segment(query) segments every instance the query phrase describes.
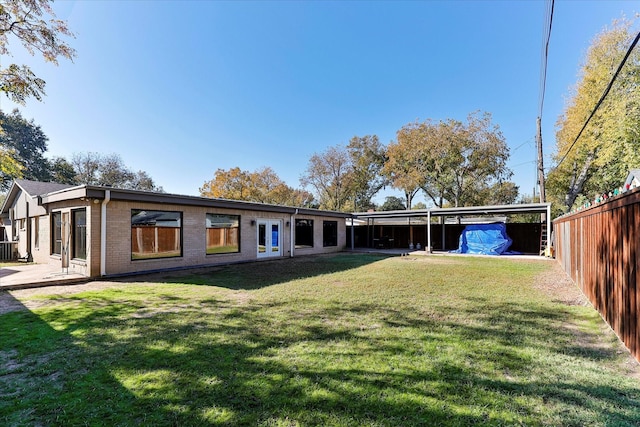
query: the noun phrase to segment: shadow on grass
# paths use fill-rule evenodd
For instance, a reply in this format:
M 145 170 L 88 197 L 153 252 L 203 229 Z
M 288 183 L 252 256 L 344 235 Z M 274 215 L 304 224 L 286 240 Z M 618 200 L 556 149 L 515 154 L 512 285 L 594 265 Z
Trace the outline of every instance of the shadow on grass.
M 185 307 L 178 298 L 158 298 L 159 302 L 125 301 L 94 294 L 73 308 L 43 309 L 39 317 L 26 310 L 2 315 L 2 358 L 10 360 L 13 368 L 1 370 L 4 394 L 0 408 L 1 419 L 10 424 L 76 425 L 82 422 L 129 425 L 408 425 L 634 425 L 640 417 L 639 387 L 597 379 L 583 380 L 575 373 L 561 371 L 567 367 L 538 366 L 542 361 L 528 352 L 533 347 L 554 358 L 593 358 L 589 351 L 576 351 L 571 331 L 558 327 L 565 315 L 550 307 L 481 301 L 478 309 L 445 308 L 432 317 L 405 307 L 392 307 L 382 304 L 337 302 L 328 306 L 306 305 L 303 313 L 285 302 L 235 304 L 212 298 Z M 607 352 L 598 355 L 602 360 L 615 357 Z M 540 412 L 545 404 L 553 407 L 548 414 Z
M 112 425 L 135 425 L 140 423 L 142 413 L 138 410 L 135 397 L 110 374 L 109 367 L 81 347 L 67 331 L 59 331 L 27 309 L 7 292 L 0 292 L 3 305 L 10 312 L 0 315 L 0 424 L 4 426 L 45 425 L 78 425 L 97 423 Z
M 374 254 L 358 254 L 340 253 L 334 254 L 306 256 L 284 259 L 279 259 L 201 268 L 139 276 L 124 279 L 131 282 L 146 282 L 150 281 L 180 284 L 215 286 L 238 290 L 252 290 L 300 279 L 335 273 L 357 268 L 389 258 L 394 255 Z

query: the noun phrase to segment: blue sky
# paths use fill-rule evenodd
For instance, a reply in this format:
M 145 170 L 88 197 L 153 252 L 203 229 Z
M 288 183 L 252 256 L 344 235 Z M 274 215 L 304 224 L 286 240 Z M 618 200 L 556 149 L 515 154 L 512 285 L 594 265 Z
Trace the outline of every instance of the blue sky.
M 397 129 L 414 120 L 464 119 L 475 110 L 491 112 L 511 148 L 510 166 L 522 193 L 531 194 L 536 181 L 535 148 L 545 1 L 282 1 L 59 1 L 54 3 L 59 18 L 67 20 L 77 37 L 71 42 L 79 54 L 73 63 L 63 60 L 58 67 L 29 56 L 12 43 L 14 58 L 0 57 L 3 66 L 11 61 L 30 64 L 37 75 L 45 79 L 47 96 L 42 103 L 32 100 L 21 110 L 24 117 L 35 120 L 49 138 L 49 156 L 70 156 L 83 151 L 119 154 L 130 169 L 147 171 L 166 192 L 195 195 L 204 182 L 213 178 L 215 170 L 236 167 L 252 171 L 268 165 L 291 186 L 297 187 L 311 156 L 337 144 L 346 144 L 352 136 L 377 135 L 385 145 L 394 139 Z M 556 1 L 549 53 L 545 104 L 542 122 L 546 168 L 555 145 L 555 123 L 577 78 L 579 66 L 592 39 L 616 18 L 636 16 L 640 3 L 628 1 Z M 15 106 L 3 96 L 0 107 L 8 112 Z M 402 195 L 389 189 L 376 200 L 381 203 L 386 195 Z

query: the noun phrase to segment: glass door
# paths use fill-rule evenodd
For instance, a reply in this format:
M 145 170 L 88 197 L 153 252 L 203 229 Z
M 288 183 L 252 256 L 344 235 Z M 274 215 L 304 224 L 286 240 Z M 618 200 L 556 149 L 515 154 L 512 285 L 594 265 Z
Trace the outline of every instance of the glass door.
M 257 250 L 257 254 L 258 258 L 276 256 L 281 256 L 282 252 L 281 241 L 281 220 L 258 219 L 257 222 L 257 241 L 258 245 Z

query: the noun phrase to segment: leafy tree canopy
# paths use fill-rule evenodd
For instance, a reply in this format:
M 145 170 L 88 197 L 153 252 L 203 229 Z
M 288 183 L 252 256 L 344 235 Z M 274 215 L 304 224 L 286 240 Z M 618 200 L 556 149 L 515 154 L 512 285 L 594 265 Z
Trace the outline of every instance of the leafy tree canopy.
M 381 205 L 380 210 L 382 211 L 405 210 L 406 207 L 402 198 L 394 196 L 387 196 L 383 204 Z
M 290 187 L 283 182 L 271 168 L 266 167 L 254 172 L 244 171 L 237 167 L 228 170 L 218 169 L 213 179 L 204 183 L 199 190 L 202 197 L 222 198 L 236 200 L 241 200 L 262 203 L 301 207 L 311 207 L 313 203 L 313 196 L 308 192 Z
M 626 53 L 635 35 L 631 31 L 632 21 L 622 20 L 613 22 L 613 26 L 596 36 L 588 50 L 580 70 L 580 75 L 562 114 L 557 121 L 555 166 L 549 174 L 547 182 L 547 192 L 551 201 L 563 206 L 567 212 L 578 201 L 593 199 L 594 195 L 619 187 L 630 169 L 640 167 L 640 51 L 636 48 L 632 52 L 605 99 L 578 140 L 575 139 L 607 87 Z
M 388 182 L 386 178 L 381 173 L 386 161 L 386 148 L 380 142 L 376 135 L 367 135 L 363 137 L 354 136 L 349 142 L 346 148 L 350 158 L 351 166 L 351 177 L 350 181 L 355 199 L 355 210 L 363 211 L 374 207 L 373 198 Z
M 310 159 L 306 170 L 300 181 L 303 186 L 309 186 L 313 188 L 319 203 L 319 208 L 324 209 L 338 211 L 354 211 L 353 175 L 352 171 L 351 158 L 348 152 L 342 145 L 329 147 L 325 152 L 314 154 Z
M 437 207 L 493 204 L 497 201 L 515 200 L 517 189 L 514 184 L 505 185 L 505 180 L 511 177 L 512 173 L 506 166 L 509 155 L 509 149 L 498 126 L 493 124 L 489 113 L 476 112 L 469 115 L 466 122 L 449 119 L 437 122 L 431 120 L 407 124 L 397 132 L 397 141 L 390 144 L 388 148 L 388 161 L 383 169 L 394 187 L 404 191 L 407 201 L 407 207 L 411 208 L 411 201 L 421 188 Z
M 21 178 L 33 180 L 46 181 L 50 180 L 49 163 L 44 154 L 47 150 L 47 137 L 39 126 L 35 124 L 33 120 L 26 120 L 16 108 L 10 115 L 0 111 L 0 146 L 6 153 L 12 153 L 13 158 L 19 165 L 18 169 L 8 164 L 3 169 L 2 187 L 6 189 L 13 178 Z
M 69 29 L 65 21 L 57 19 L 51 7 L 52 0 L 0 0 L 0 55 L 6 58 L 11 56 L 10 41 L 16 40 L 32 55 L 39 53 L 47 61 L 57 65 L 59 57 L 71 60 L 76 56 L 76 52 L 64 41 L 64 37 L 75 37 Z M 10 64 L 0 69 L 0 91 L 4 92 L 12 101 L 24 105 L 27 98 L 33 97 L 40 101 L 45 93 L 44 89 L 46 82 L 35 75 L 27 65 Z
M 71 165 L 75 171 L 75 183 L 80 184 L 104 186 L 111 186 L 116 188 L 141 190 L 150 191 L 163 191 L 162 187 L 156 185 L 148 174 L 142 171 L 134 172 L 125 166 L 120 156 L 116 154 L 111 154 L 107 155 L 93 152 L 86 152 L 82 153 L 76 153 L 72 156 Z M 61 173 L 68 173 L 68 165 L 59 160 L 58 167 L 62 168 Z
M 22 178 L 23 166 L 17 158 L 15 150 L 0 146 L 0 190 L 7 190 L 13 179 Z

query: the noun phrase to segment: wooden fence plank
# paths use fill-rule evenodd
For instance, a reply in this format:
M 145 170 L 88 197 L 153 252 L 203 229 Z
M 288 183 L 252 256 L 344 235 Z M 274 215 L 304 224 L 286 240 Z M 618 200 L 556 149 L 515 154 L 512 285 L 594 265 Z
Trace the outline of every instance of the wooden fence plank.
M 640 278 L 640 220 L 640 188 L 613 198 L 594 207 L 556 219 L 553 226 L 556 231 L 556 258 L 563 268 L 624 343 L 636 359 L 640 361 Z

